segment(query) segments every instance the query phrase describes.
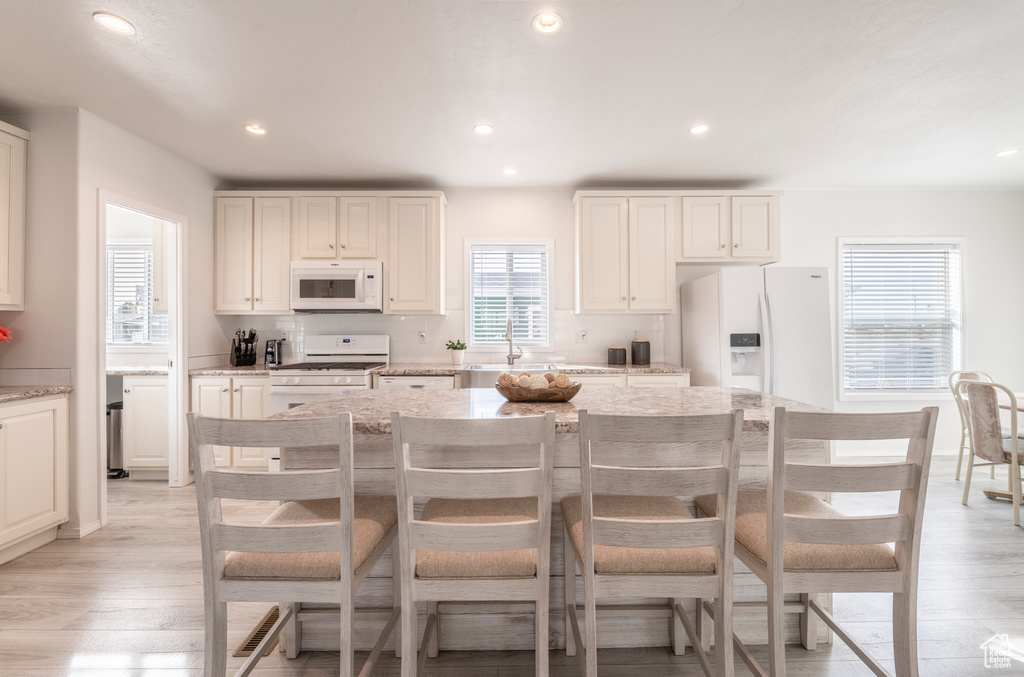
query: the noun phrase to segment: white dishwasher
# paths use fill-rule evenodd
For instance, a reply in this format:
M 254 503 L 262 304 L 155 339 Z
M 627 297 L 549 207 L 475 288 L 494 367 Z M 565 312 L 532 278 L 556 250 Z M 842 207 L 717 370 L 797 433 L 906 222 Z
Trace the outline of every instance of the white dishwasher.
M 454 389 L 454 376 L 378 376 L 378 389 Z

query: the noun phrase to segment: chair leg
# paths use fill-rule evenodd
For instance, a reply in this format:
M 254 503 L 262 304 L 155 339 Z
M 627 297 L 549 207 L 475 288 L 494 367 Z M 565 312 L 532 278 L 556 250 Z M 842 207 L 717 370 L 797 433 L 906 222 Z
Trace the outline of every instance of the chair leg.
M 713 623 L 709 615 L 704 606 L 705 599 L 696 598 L 695 628 L 695 632 L 704 651 L 711 652 L 711 640 L 713 629 Z
M 347 591 L 347 595 L 343 593 L 340 608 L 339 657 L 339 677 L 351 677 L 355 674 L 354 665 L 354 648 L 353 644 L 354 610 L 353 594 L 350 587 Z
M 427 612 L 428 618 L 431 614 L 435 614 L 435 621 L 434 630 L 428 643 L 427 650 L 427 654 L 428 658 L 437 658 L 439 653 L 439 639 L 441 628 L 440 621 L 440 617 L 438 613 L 438 601 L 431 601 L 427 603 Z
M 685 654 L 686 640 L 685 630 L 681 621 L 674 612 L 671 616 L 669 629 L 671 644 L 674 655 L 681 656 Z M 681 598 L 671 598 L 670 602 L 673 610 L 677 604 L 682 606 L 685 601 Z M 700 613 L 698 608 L 697 616 L 699 619 Z
M 771 677 L 785 677 L 786 673 L 785 658 L 784 629 L 784 622 L 785 618 L 783 592 L 781 585 L 774 585 L 770 579 L 767 585 L 768 591 L 768 623 L 769 673 Z
M 417 608 L 412 593 L 411 584 L 403 584 L 401 620 L 401 677 L 416 677 L 417 667 Z
M 293 609 L 293 615 L 287 622 L 281 633 L 281 641 L 285 654 L 288 659 L 296 659 L 300 651 L 302 639 L 301 624 L 297 619 L 298 613 L 301 608 L 301 603 L 290 602 L 286 603 L 279 603 L 279 612 L 282 613 L 288 608 Z
M 719 595 L 714 602 L 715 615 L 714 624 L 715 646 L 715 670 L 717 677 L 734 677 L 735 671 L 735 662 L 733 638 L 732 607 L 732 595 Z
M 800 634 L 802 646 L 808 651 L 812 651 L 816 650 L 817 636 L 817 614 L 812 611 L 808 605 L 810 599 L 817 601 L 817 596 L 813 594 L 803 593 L 800 596 L 801 603 L 805 606 L 805 610 L 800 617 Z
M 205 636 L 204 675 L 224 675 L 227 668 L 227 606 L 225 602 L 215 602 L 208 598 L 205 605 Z
M 964 452 L 966 437 L 966 431 L 962 429 L 961 431 L 958 458 L 955 475 L 955 480 L 960 480 L 961 470 Z
M 968 497 L 974 462 L 974 456 L 973 451 L 968 458 L 965 480 L 962 503 L 964 506 L 968 505 Z
M 392 584 L 393 608 L 402 608 L 401 565 L 401 556 L 398 549 L 398 541 L 396 537 L 391 546 L 392 566 Z M 395 652 L 396 658 L 402 658 L 402 632 L 403 624 L 400 617 L 399 621 L 395 626 L 393 632 Z
M 917 634 L 917 599 L 916 590 L 912 589 L 908 592 L 893 594 L 893 625 L 895 672 L 896 677 L 918 677 Z
M 597 647 L 596 596 L 594 576 L 593 571 L 583 571 L 585 615 L 585 633 L 584 644 L 586 669 L 584 677 L 597 677 Z
M 1022 495 L 1020 468 L 1018 463 L 1011 463 L 1008 474 L 1010 475 L 1012 484 L 1011 491 L 1013 503 L 1014 519 L 1015 526 L 1021 526 L 1020 521 L 1020 507 Z
M 575 573 L 576 569 L 575 553 L 567 532 L 563 528 L 563 581 L 565 606 L 575 608 L 576 604 Z M 576 656 L 577 650 L 571 624 L 571 620 L 567 611 L 564 627 L 566 650 L 566 655 L 570 657 Z
M 536 677 L 547 677 L 549 672 L 549 620 L 550 610 L 547 595 L 540 595 L 545 598 L 537 602 L 535 609 L 535 671 Z

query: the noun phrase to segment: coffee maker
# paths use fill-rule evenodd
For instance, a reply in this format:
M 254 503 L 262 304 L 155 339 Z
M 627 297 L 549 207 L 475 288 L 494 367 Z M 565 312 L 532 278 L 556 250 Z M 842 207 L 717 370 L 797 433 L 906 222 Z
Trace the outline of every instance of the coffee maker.
M 287 339 L 279 339 L 275 340 L 266 340 L 265 357 L 265 362 L 266 366 L 276 366 L 280 364 L 282 355 L 282 343 Z

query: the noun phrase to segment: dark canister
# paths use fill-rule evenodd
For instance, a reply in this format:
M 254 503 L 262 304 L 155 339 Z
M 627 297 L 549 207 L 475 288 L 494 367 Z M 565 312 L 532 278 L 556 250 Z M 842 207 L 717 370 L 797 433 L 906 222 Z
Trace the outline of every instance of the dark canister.
M 631 342 L 632 365 L 650 365 L 650 342 L 644 339 L 636 339 Z
M 621 346 L 613 346 L 608 349 L 608 364 L 613 366 L 618 365 L 626 365 L 626 349 Z

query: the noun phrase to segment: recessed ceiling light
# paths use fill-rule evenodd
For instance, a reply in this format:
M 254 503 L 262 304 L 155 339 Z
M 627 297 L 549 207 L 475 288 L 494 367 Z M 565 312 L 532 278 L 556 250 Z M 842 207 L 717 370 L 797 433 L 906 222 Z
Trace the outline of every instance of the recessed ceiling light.
M 489 124 L 484 123 L 480 123 L 473 127 L 473 131 L 480 135 L 487 135 L 491 134 L 494 130 L 493 126 Z
M 1019 149 L 1013 148 L 994 153 L 995 157 L 1005 157 L 1013 155 L 1017 153 Z
M 253 134 L 260 135 L 266 134 L 266 130 L 257 124 L 248 124 L 244 126 L 245 130 Z
M 96 22 L 107 29 L 122 35 L 130 35 L 135 33 L 135 27 L 129 22 L 123 18 L 107 12 L 94 12 L 93 17 Z
M 507 176 L 512 176 L 517 174 L 517 170 L 514 168 L 507 168 L 503 170 L 503 174 Z
M 709 129 L 709 125 L 705 124 L 699 124 L 691 127 L 689 130 L 690 134 L 698 135 L 706 133 Z
M 563 21 L 561 16 L 553 12 L 542 12 L 534 17 L 531 24 L 535 32 L 546 35 L 553 33 L 561 28 Z

